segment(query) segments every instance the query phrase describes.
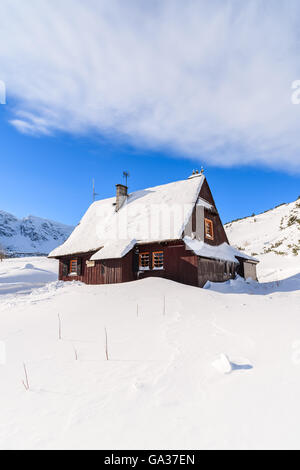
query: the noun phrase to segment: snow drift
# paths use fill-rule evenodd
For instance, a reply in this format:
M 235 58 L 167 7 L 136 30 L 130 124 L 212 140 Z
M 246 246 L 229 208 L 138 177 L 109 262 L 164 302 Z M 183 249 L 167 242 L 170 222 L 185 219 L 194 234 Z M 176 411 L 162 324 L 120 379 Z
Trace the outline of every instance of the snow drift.
M 299 332 L 300 279 L 292 285 L 290 280 L 261 284 L 239 280 L 217 285 L 223 289 L 217 292 L 214 284 L 203 290 L 162 279 L 151 278 L 127 284 L 88 286 L 78 283 L 47 282 L 48 275 L 56 273 L 57 261 L 40 258 L 5 260 L 0 266 L 0 349 L 0 449 L 192 449 L 223 449 L 299 448 L 300 341 Z M 4 286 L 31 281 L 31 290 L 9 293 Z M 28 372 L 29 392 L 21 382 L 25 380 L 23 362 Z M 106 357 L 106 330 L 109 362 Z M 59 317 L 60 315 L 61 340 L 59 340 Z

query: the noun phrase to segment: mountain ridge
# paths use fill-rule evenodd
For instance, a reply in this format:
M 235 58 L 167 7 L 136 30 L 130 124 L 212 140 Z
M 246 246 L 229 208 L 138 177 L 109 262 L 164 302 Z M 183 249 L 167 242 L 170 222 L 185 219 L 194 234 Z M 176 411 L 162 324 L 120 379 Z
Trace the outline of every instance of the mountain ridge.
M 291 255 L 296 256 L 300 255 L 300 197 L 296 201 L 289 203 L 284 203 L 259 214 L 246 217 L 225 224 L 225 228 L 231 244 L 253 256 L 264 255 L 271 253 L 282 256 L 287 255 Z
M 9 255 L 47 255 L 53 249 L 65 241 L 73 231 L 74 227 L 51 220 L 32 215 L 22 218 L 18 218 L 12 214 L 4 210 L 0 210 L 0 245 L 5 252 Z

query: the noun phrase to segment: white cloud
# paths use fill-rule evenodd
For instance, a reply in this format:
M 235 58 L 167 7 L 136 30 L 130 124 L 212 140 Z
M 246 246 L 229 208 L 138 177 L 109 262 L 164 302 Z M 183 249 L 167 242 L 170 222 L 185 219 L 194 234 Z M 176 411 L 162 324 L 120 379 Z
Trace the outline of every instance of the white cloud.
M 157 1 L 115 0 L 1 0 L 0 15 L 0 77 L 6 84 L 8 98 L 13 95 L 16 99 L 12 123 L 22 132 L 50 133 L 61 130 L 79 134 L 92 131 L 100 134 L 117 136 L 139 146 L 169 149 L 173 152 L 219 165 L 260 164 L 291 170 L 300 170 L 300 107 L 291 104 L 292 82 L 300 78 L 300 63 L 298 58 L 300 5 L 298 1 L 280 2 L 250 1 L 163 0 Z

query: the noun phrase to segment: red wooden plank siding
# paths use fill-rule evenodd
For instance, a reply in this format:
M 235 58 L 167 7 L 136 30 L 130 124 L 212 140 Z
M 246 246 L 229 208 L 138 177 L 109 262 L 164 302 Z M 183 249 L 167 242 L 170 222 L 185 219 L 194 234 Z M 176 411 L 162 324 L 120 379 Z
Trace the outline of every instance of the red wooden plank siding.
M 175 242 L 161 243 L 157 243 L 141 245 L 139 247 L 139 253 L 150 253 L 150 259 L 152 259 L 153 252 L 158 251 L 164 251 L 164 270 L 152 270 L 139 273 L 139 278 L 142 279 L 148 277 L 161 277 L 186 284 L 196 286 L 198 285 L 198 267 L 197 256 L 190 251 L 188 251 L 182 241 L 173 241 Z
M 214 225 L 214 241 L 207 238 L 205 240 L 206 243 L 210 245 L 217 246 L 225 242 L 229 244 L 229 242 L 226 233 L 219 215 L 217 209 L 215 214 L 212 214 L 208 209 L 204 209 L 204 214 L 205 218 L 212 220 Z M 205 180 L 201 189 L 200 193 L 200 197 L 207 201 L 216 208 L 215 202 L 208 184 L 206 180 Z
M 204 217 L 210 220 L 212 220 L 213 224 L 214 234 L 214 239 L 212 240 L 206 237 L 205 238 L 205 243 L 210 244 L 208 245 L 218 246 L 226 242 L 227 243 L 229 244 L 227 236 L 219 216 L 218 213 L 214 214 L 210 211 L 208 209 L 204 209 Z
M 153 252 L 159 251 L 163 251 L 164 255 L 164 270 L 154 270 L 143 272 L 138 275 L 138 272 L 134 272 L 134 260 L 138 267 L 138 261 L 133 259 L 139 255 L 133 250 L 121 259 L 115 259 L 100 261 L 96 261 L 94 267 L 87 267 L 86 262 L 91 257 L 92 253 L 85 255 L 79 256 L 82 261 L 82 272 L 81 276 L 63 276 L 63 263 L 77 257 L 76 256 L 60 259 L 59 274 L 59 279 L 65 281 L 79 281 L 88 284 L 110 284 L 115 283 L 128 282 L 150 276 L 161 277 L 191 285 L 197 286 L 198 281 L 197 264 L 197 257 L 190 251 L 186 250 L 185 246 L 181 240 L 171 242 L 157 243 L 141 245 L 138 247 L 139 253 L 149 252 L 151 260 Z
M 114 259 L 99 261 L 95 261 L 95 267 L 88 267 L 85 262 L 89 260 L 93 253 L 63 258 L 60 260 L 59 267 L 59 279 L 67 282 L 78 281 L 88 284 L 96 285 L 99 284 L 109 284 L 133 281 L 135 278 L 132 267 L 133 259 L 132 251 L 122 259 Z M 63 265 L 65 260 L 69 263 L 70 259 L 75 259 L 79 257 L 82 261 L 82 271 L 81 276 L 63 276 Z

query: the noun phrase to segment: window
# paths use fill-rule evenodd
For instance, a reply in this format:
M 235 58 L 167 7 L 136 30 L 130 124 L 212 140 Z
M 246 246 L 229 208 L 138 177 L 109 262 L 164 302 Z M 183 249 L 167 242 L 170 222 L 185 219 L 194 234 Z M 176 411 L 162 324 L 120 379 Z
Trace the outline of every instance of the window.
M 162 251 L 160 252 L 154 252 L 153 255 L 153 269 L 157 269 L 156 270 L 160 269 L 164 269 L 164 252 Z
M 77 276 L 77 260 L 75 259 L 70 261 L 70 265 L 69 274 L 74 275 L 76 274 Z
M 205 234 L 206 238 L 211 239 L 209 240 L 214 240 L 214 231 L 213 222 L 211 220 L 207 219 L 205 219 Z
M 149 253 L 141 253 L 139 256 L 139 269 L 142 270 L 149 270 L 150 268 L 150 257 Z

